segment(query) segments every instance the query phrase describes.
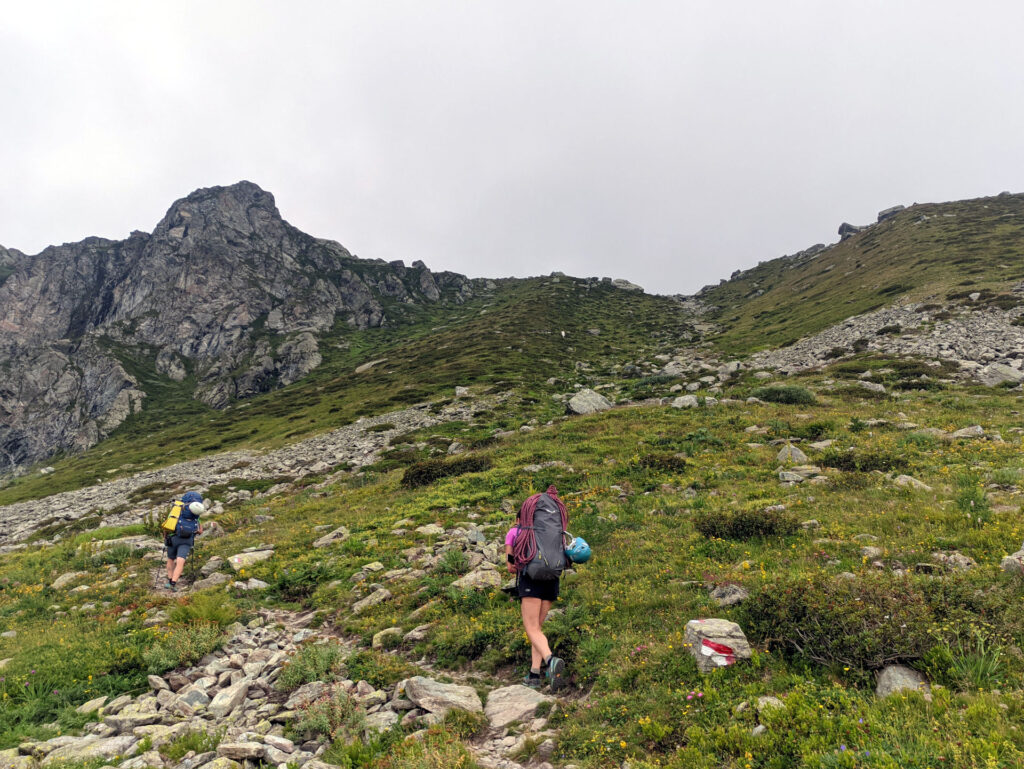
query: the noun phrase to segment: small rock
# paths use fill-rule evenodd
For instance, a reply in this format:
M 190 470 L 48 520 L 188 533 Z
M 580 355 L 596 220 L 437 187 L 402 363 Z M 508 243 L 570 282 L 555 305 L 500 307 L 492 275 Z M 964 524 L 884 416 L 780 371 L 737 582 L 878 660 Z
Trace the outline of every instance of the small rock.
M 323 548 L 333 544 L 339 543 L 348 539 L 350 535 L 349 529 L 345 526 L 341 526 L 316 540 L 313 544 L 313 548 Z
M 684 639 L 696 660 L 698 669 L 702 673 L 707 673 L 720 667 L 731 665 L 741 659 L 750 659 L 751 649 L 743 631 L 738 624 L 724 619 L 711 618 L 690 620 L 686 625 Z
M 515 721 L 523 722 L 533 717 L 539 704 L 550 700 L 550 698 L 531 688 L 521 685 L 514 685 L 493 690 L 488 694 L 486 706 L 484 712 L 493 728 L 502 728 Z
M 739 585 L 727 584 L 716 587 L 711 591 L 710 596 L 721 607 L 736 605 L 749 598 L 749 592 Z
M 877 676 L 876 694 L 880 699 L 902 691 L 920 691 L 930 694 L 930 687 L 924 675 L 913 669 L 903 665 L 888 665 Z
M 895 485 L 902 487 L 909 487 L 917 490 L 926 491 L 930 491 L 933 489 L 926 484 L 908 475 L 899 475 L 894 481 Z

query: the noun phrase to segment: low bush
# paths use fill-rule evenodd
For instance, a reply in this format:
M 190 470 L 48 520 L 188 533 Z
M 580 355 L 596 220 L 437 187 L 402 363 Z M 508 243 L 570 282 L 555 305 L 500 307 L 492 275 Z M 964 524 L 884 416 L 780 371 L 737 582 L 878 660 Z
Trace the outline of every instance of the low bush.
M 699 533 L 710 538 L 746 540 L 755 537 L 787 535 L 795 532 L 798 527 L 798 520 L 794 514 L 777 506 L 764 509 L 714 510 L 705 510 L 697 513 L 694 519 L 694 526 Z
M 199 593 L 194 596 L 189 603 L 180 604 L 169 611 L 169 618 L 171 622 L 179 624 L 187 624 L 197 622 L 213 623 L 221 627 L 225 627 L 235 621 L 238 616 L 238 611 L 229 597 L 219 593 Z
M 223 731 L 218 730 L 211 732 L 201 731 L 189 732 L 166 743 L 159 748 L 159 754 L 176 765 L 190 752 L 197 754 L 204 753 L 216 750 L 223 738 Z
M 367 649 L 358 651 L 350 655 L 345 662 L 345 666 L 347 677 L 355 681 L 364 680 L 377 688 L 383 688 L 394 684 L 403 679 L 417 674 L 416 669 L 398 657 Z
M 345 693 L 339 691 L 332 696 L 324 697 L 299 708 L 292 726 L 293 733 L 308 738 L 319 737 L 329 738 L 332 742 L 349 742 L 360 737 L 364 723 L 364 714 L 355 702 Z
M 880 336 L 887 335 L 897 335 L 901 333 L 902 329 L 898 323 L 881 327 L 875 333 Z
M 904 468 L 908 465 L 906 458 L 900 455 L 881 450 L 852 449 L 843 451 L 829 448 L 819 460 L 822 465 L 844 471 L 853 472 L 866 472 L 876 471 L 888 472 Z
M 816 402 L 814 394 L 806 388 L 796 385 L 776 385 L 756 388 L 751 395 L 763 401 L 784 404 L 812 404 Z
M 438 459 L 426 460 L 412 464 L 405 470 L 401 483 L 405 488 L 415 488 L 429 485 L 442 478 L 456 476 L 468 473 L 485 471 L 493 465 L 490 458 L 486 456 L 464 456 L 451 459 Z
M 685 458 L 677 454 L 666 452 L 658 452 L 642 455 L 637 462 L 641 468 L 662 472 L 673 473 L 682 472 L 686 467 L 686 462 Z
M 291 691 L 308 682 L 331 680 L 344 664 L 345 654 L 339 643 L 328 643 L 326 644 L 309 644 L 302 646 L 294 656 L 286 662 L 275 684 L 278 689 L 285 691 Z
M 763 589 L 743 604 L 748 628 L 753 635 L 765 643 L 782 646 L 790 656 L 832 666 L 844 666 L 865 670 L 876 670 L 888 664 L 919 659 L 935 642 L 928 632 L 932 626 L 932 615 L 925 597 L 912 580 L 887 574 L 864 573 L 851 580 L 838 579 L 827 572 L 812 575 L 780 577 L 764 585 Z
M 156 631 L 156 642 L 142 653 L 142 658 L 149 673 L 160 674 L 172 668 L 193 665 L 204 656 L 218 647 L 221 641 L 220 627 L 214 622 L 197 621 Z

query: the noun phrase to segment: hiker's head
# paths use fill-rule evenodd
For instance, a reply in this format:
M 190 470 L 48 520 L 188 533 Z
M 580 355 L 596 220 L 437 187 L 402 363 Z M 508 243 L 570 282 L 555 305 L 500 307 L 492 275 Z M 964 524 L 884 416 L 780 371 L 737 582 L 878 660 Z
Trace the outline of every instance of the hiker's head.
M 198 503 L 202 503 L 202 495 L 195 491 L 189 491 L 182 495 L 181 500 L 185 505 L 198 502 Z

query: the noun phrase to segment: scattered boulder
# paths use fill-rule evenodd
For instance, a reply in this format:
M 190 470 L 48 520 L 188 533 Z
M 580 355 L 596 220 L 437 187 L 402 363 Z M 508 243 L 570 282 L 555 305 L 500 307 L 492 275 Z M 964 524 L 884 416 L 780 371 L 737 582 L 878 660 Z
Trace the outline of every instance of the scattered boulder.
M 786 464 L 796 464 L 801 465 L 807 463 L 808 457 L 802 450 L 797 447 L 788 444 L 780 450 L 777 456 L 777 461 Z
M 316 540 L 313 544 L 313 548 L 323 548 L 333 544 L 339 543 L 348 539 L 350 535 L 349 529 L 345 526 L 341 526 Z
M 76 708 L 76 712 L 87 715 L 98 711 L 107 701 L 109 698 L 105 695 L 90 700 L 80 705 Z
M 903 665 L 889 665 L 877 674 L 876 696 L 884 698 L 896 693 L 904 691 L 921 691 L 930 695 L 930 686 L 925 676 L 916 670 Z
M 759 696 L 756 702 L 756 710 L 759 715 L 767 711 L 775 709 L 780 709 L 785 707 L 784 702 L 778 698 L 773 696 Z
M 932 552 L 932 559 L 935 563 L 939 564 L 949 571 L 959 572 L 969 570 L 978 566 L 975 560 L 957 551 L 947 553 L 945 552 Z
M 884 385 L 874 382 L 863 380 L 859 380 L 857 383 L 861 388 L 872 392 L 883 394 L 886 392 Z
M 238 682 L 219 691 L 208 706 L 208 712 L 219 719 L 226 716 L 245 700 L 251 686 L 251 682 L 247 677 Z
M 691 394 L 682 396 L 676 398 L 672 401 L 671 406 L 678 409 L 687 408 L 695 408 L 699 406 L 699 402 L 697 397 Z
M 726 607 L 738 604 L 745 600 L 749 597 L 749 592 L 739 585 L 727 584 L 718 586 L 711 591 L 710 596 L 721 607 Z
M 451 586 L 461 589 L 486 590 L 490 588 L 500 588 L 502 584 L 502 578 L 493 568 L 489 569 L 481 568 L 468 573 L 453 582 Z
M 241 553 L 231 556 L 228 560 L 232 568 L 237 572 L 252 565 L 269 559 L 274 555 L 274 551 L 267 549 Z
M 406 696 L 418 707 L 431 713 L 443 715 L 454 708 L 473 712 L 483 712 L 483 707 L 476 690 L 469 686 L 442 683 L 422 676 L 415 676 L 406 681 L 405 690 Z
M 83 577 L 88 576 L 89 572 L 81 571 L 74 572 L 68 572 L 61 575 L 52 583 L 51 587 L 55 590 L 60 590 L 75 581 Z
M 895 478 L 894 482 L 896 486 L 907 487 L 917 490 L 926 491 L 932 491 L 932 487 L 909 475 L 901 474 Z
M 973 439 L 983 437 L 985 433 L 984 429 L 979 425 L 973 425 L 956 431 L 951 434 L 952 439 Z
M 402 629 L 399 627 L 389 627 L 377 632 L 373 635 L 371 645 L 373 649 L 379 649 L 391 646 L 402 640 Z
M 521 685 L 514 685 L 493 690 L 488 695 L 484 712 L 490 723 L 491 727 L 502 728 L 515 721 L 525 722 L 533 717 L 539 704 L 550 700 L 550 698 L 531 688 Z
M 576 393 L 568 402 L 568 412 L 575 414 L 582 415 L 594 413 L 610 409 L 613 405 L 603 396 L 591 389 L 585 388 Z
M 708 673 L 720 667 L 731 665 L 738 660 L 751 658 L 751 648 L 739 624 L 723 619 L 711 618 L 690 620 L 685 627 L 684 639 L 696 661 L 698 669 L 701 673 Z
M 1024 547 L 1020 550 L 1002 559 L 1001 565 L 1001 569 L 1006 572 L 1020 574 L 1024 575 Z
M 355 616 L 367 609 L 389 600 L 392 596 L 391 592 L 386 589 L 380 589 L 372 592 L 362 599 L 353 604 L 352 608 L 352 612 Z

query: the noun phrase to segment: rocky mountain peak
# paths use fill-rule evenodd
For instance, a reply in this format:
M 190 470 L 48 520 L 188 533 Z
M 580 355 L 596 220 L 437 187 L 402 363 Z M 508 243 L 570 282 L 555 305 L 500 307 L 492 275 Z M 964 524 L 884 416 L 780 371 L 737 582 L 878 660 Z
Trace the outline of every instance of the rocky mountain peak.
M 214 407 L 294 382 L 320 364 L 319 337 L 337 327 L 368 328 L 387 323 L 386 303 L 461 302 L 473 292 L 469 279 L 450 273 L 433 274 L 421 262 L 408 269 L 400 264 L 356 259 L 338 243 L 309 236 L 283 221 L 272 194 L 246 180 L 232 185 L 199 189 L 174 203 L 150 234 L 136 231 L 123 241 L 94 238 L 47 248 L 31 259 L 16 251 L 0 249 L 0 366 L 12 373 L 0 388 L 0 471 L 13 469 L 59 450 L 74 450 L 94 445 L 143 404 L 146 394 L 124 366 L 144 369 L 176 381 L 195 378 L 195 397 Z

